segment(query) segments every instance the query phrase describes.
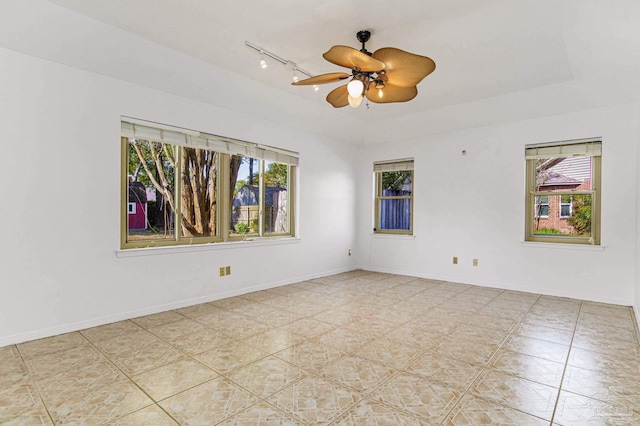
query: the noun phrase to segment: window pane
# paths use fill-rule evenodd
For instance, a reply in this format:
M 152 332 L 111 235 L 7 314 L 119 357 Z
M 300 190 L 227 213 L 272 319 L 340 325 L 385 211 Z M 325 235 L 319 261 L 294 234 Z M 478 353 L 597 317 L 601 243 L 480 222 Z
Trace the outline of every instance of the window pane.
M 412 203 L 412 192 L 413 170 L 391 169 L 385 167 L 386 163 L 379 163 L 383 165 L 376 173 L 377 194 L 376 195 L 376 227 L 373 231 L 397 231 L 400 233 L 406 233 L 406 231 L 412 232 L 412 219 L 411 215 Z M 410 167 L 414 163 L 411 160 Z
M 549 196 L 546 208 L 546 215 L 541 215 L 534 219 L 534 235 L 561 235 L 570 236 L 591 237 L 591 195 L 566 195 Z M 572 203 L 564 203 L 568 196 Z
M 175 158 L 175 146 L 130 138 L 128 142 L 127 159 L 128 174 L 129 178 L 127 206 L 122 206 L 127 209 L 127 241 L 158 240 L 175 240 L 174 230 Z
M 536 160 L 536 191 L 591 190 L 592 173 L 592 157 L 586 156 L 575 156 L 565 158 L 561 157 L 541 159 Z
M 380 200 L 380 229 L 385 230 L 411 230 L 411 201 L 410 197 L 405 199 L 386 199 Z
M 288 165 L 269 161 L 265 161 L 265 172 L 264 176 L 265 194 L 265 204 L 264 208 L 265 214 L 265 226 L 264 230 L 265 234 L 270 233 L 289 233 L 288 206 Z
M 230 225 L 230 235 L 257 235 L 259 231 L 259 182 L 260 160 L 248 157 L 234 155 L 231 157 L 230 178 L 230 184 L 232 200 L 231 206 Z
M 411 170 L 404 171 L 382 172 L 382 196 L 410 196 L 412 192 L 412 183 L 413 171 Z
M 185 237 L 208 237 L 217 235 L 217 204 L 218 200 L 217 183 L 218 166 L 217 162 L 218 156 L 217 152 L 204 149 L 183 147 L 181 201 L 181 213 L 180 217 L 181 235 Z

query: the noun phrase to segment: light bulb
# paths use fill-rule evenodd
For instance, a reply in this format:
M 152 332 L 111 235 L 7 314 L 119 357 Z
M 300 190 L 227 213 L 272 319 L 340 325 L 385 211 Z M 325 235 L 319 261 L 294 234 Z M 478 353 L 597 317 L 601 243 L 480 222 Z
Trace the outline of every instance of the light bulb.
M 318 91 L 319 90 L 319 86 L 317 85 L 313 85 L 313 89 L 314 91 Z
M 383 91 L 384 90 L 380 89 L 379 88 L 378 93 L 379 98 L 383 98 Z
M 265 59 L 263 58 L 261 58 L 259 64 L 260 62 L 260 67 L 263 69 L 267 68 L 267 63 Z
M 360 105 L 362 101 L 363 97 L 362 95 L 356 96 L 358 97 L 353 97 L 350 95 L 348 95 L 348 99 L 349 105 L 353 108 L 358 108 Z
M 299 80 L 298 76 L 295 73 L 292 78 L 293 83 L 294 82 L 298 82 Z
M 347 88 L 349 95 L 354 98 L 360 97 L 363 93 L 364 85 L 362 81 L 355 79 L 353 79 L 348 83 Z

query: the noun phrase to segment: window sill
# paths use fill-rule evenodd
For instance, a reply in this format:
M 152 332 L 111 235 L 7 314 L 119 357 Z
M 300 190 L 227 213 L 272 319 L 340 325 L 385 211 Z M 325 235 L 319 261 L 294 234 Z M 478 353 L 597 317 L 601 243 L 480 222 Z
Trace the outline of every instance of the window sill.
M 557 243 L 537 242 L 525 241 L 520 242 L 521 246 L 525 247 L 558 249 L 563 250 L 571 250 L 594 251 L 604 251 L 606 247 L 601 245 L 574 244 Z
M 181 253 L 216 250 L 221 250 L 256 247 L 291 244 L 298 244 L 302 239 L 295 237 L 267 238 L 258 238 L 251 240 L 236 241 L 201 244 L 155 247 L 140 248 L 124 249 L 116 250 L 116 256 L 119 258 L 168 254 Z
M 411 240 L 415 240 L 415 235 L 402 234 L 384 233 L 373 233 L 369 235 L 373 238 L 382 239 L 398 239 Z

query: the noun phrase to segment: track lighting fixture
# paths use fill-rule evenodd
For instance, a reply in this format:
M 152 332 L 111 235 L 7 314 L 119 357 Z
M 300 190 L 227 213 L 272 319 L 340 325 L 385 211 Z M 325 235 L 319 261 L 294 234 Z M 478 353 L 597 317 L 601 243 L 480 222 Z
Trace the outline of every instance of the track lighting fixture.
M 294 83 L 299 81 L 298 73 L 304 74 L 307 77 L 313 77 L 313 75 L 307 71 L 299 67 L 292 61 L 283 58 L 256 45 L 248 41 L 245 41 L 245 45 L 259 52 L 260 54 L 260 59 L 259 63 L 261 68 L 263 69 L 267 68 L 268 64 L 264 57 L 268 57 L 275 60 L 279 62 L 292 71 L 292 82 Z M 319 91 L 318 85 L 314 85 L 313 88 L 314 91 Z

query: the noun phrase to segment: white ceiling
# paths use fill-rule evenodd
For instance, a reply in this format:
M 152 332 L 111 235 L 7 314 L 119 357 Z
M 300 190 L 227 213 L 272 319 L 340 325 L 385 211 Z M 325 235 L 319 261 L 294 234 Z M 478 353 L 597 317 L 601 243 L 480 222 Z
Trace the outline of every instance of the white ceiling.
M 211 103 L 342 140 L 357 143 L 372 143 L 592 108 L 615 103 L 640 101 L 640 2 L 636 0 L 365 0 L 253 0 L 5 0 L 0 25 L 0 46 Z M 346 70 L 325 61 L 320 55 L 336 44 L 360 47 L 354 33 L 367 28 L 373 34 L 366 48 L 370 51 L 389 46 L 431 57 L 437 64 L 436 71 L 419 84 L 417 98 L 404 104 L 371 104 L 369 109 L 332 108 L 323 98 L 338 84 L 324 85 L 318 93 L 307 87 L 290 86 L 292 71 L 272 59 L 266 71 L 258 68 L 259 54 L 245 45 L 247 40 L 315 74 Z

